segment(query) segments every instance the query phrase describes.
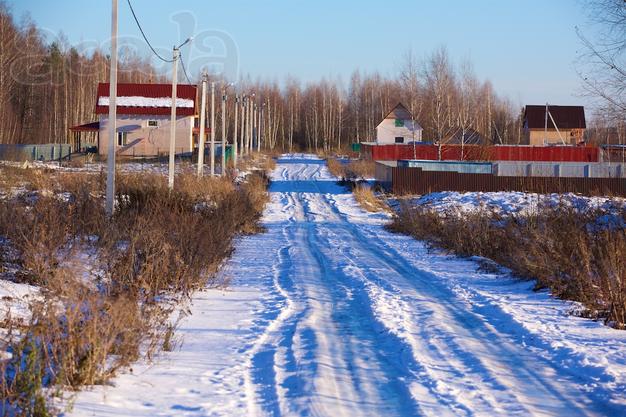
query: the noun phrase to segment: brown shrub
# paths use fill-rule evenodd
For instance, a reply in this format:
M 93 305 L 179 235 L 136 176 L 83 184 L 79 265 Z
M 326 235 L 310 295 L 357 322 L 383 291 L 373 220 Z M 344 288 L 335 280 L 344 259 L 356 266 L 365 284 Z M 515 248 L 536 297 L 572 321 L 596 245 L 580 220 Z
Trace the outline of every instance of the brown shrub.
M 549 288 L 555 296 L 581 302 L 588 308 L 585 314 L 600 317 L 620 328 L 626 327 L 626 229 L 619 227 L 600 227 L 595 222 L 604 212 L 580 213 L 563 206 L 554 208 L 542 207 L 535 215 L 504 217 L 486 210 L 461 215 L 451 212 L 441 214 L 423 207 L 411 207 L 404 205 L 389 227 L 393 231 L 406 233 L 429 242 L 434 246 L 446 249 L 462 256 L 480 256 L 491 259 L 509 268 L 519 276 L 537 279 L 537 288 Z
M 223 259 L 230 254 L 232 238 L 238 233 L 249 233 L 257 230 L 256 223 L 267 199 L 265 175 L 252 176 L 238 188 L 224 178 L 197 178 L 184 174 L 177 177 L 176 188 L 170 192 L 164 177 L 152 174 L 125 175 L 118 177 L 116 213 L 112 218 L 106 218 L 103 208 L 104 177 L 97 174 L 62 174 L 49 183 L 57 194 L 35 195 L 34 202 L 26 199 L 0 202 L 0 236 L 6 237 L 22 259 L 24 280 L 42 287 L 39 300 L 31 305 L 31 321 L 25 325 L 9 320 L 6 324 L 11 346 L 0 346 L 0 350 L 10 349 L 14 353 L 10 362 L 0 362 L 0 394 L 14 410 L 30 415 L 46 415 L 48 411 L 43 387 L 58 385 L 73 387 L 104 382 L 118 369 L 131 363 L 143 352 L 149 356 L 158 349 L 172 346 L 173 328 L 166 320 L 175 302 L 209 281 Z M 94 249 L 98 268 L 104 275 L 86 282 L 83 271 L 73 269 L 71 261 L 86 248 Z

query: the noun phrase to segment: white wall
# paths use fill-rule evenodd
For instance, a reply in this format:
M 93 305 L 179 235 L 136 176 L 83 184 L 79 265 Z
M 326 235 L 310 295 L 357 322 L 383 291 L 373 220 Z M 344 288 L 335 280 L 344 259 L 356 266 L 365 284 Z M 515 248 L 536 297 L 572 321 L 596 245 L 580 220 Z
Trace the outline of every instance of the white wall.
M 574 162 L 536 162 L 514 161 L 499 161 L 493 163 L 494 173 L 499 176 L 525 176 L 548 177 L 580 177 L 603 178 L 626 178 L 626 164 L 616 163 L 596 163 Z
M 117 121 L 117 132 L 127 132 L 127 147 L 118 147 L 118 155 L 152 156 L 153 155 L 169 153 L 170 139 L 170 116 L 119 115 Z M 178 116 L 176 124 L 176 153 L 193 151 L 192 134 L 194 117 L 190 116 Z M 100 115 L 100 143 L 99 152 L 102 156 L 107 154 L 109 137 L 108 132 L 108 115 Z M 147 120 L 158 120 L 158 128 L 147 128 Z
M 385 119 L 376 127 L 377 133 L 376 143 L 381 144 L 395 144 L 395 137 L 404 137 L 404 144 L 413 141 L 422 141 L 422 129 L 417 122 L 413 122 L 412 120 L 404 120 L 404 126 L 400 127 L 395 127 L 395 119 Z

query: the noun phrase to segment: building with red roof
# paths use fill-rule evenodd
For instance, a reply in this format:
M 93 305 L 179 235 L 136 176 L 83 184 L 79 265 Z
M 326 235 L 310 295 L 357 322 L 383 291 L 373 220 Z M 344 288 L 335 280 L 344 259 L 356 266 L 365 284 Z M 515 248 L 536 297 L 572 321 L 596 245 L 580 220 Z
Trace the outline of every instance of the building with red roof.
M 123 156 L 155 156 L 169 153 L 170 139 L 172 92 L 172 84 L 152 84 L 118 83 L 117 88 L 116 154 Z M 177 85 L 176 112 L 175 149 L 176 154 L 191 153 L 194 147 L 194 124 L 197 113 L 197 89 L 195 85 Z M 97 132 L 98 153 L 105 156 L 108 152 L 109 108 L 109 83 L 99 83 L 97 91 L 95 111 L 99 121 L 76 126 L 70 129 L 80 138 L 80 132 Z M 80 139 L 77 148 L 81 148 Z

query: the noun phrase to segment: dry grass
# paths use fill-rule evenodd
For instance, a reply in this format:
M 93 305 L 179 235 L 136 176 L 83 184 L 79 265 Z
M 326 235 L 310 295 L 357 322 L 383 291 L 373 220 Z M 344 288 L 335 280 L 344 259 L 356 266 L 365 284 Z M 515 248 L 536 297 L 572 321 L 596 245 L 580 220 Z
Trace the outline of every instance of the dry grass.
M 345 169 L 347 180 L 362 180 L 373 177 L 375 173 L 375 161 L 360 160 L 356 160 L 350 162 Z
M 455 213 L 440 214 L 428 209 L 404 206 L 390 226 L 390 230 L 406 233 L 429 242 L 434 246 L 446 249 L 462 256 L 476 255 L 491 259 L 509 268 L 520 277 L 531 277 L 537 279 L 537 288 L 549 288 L 554 295 L 562 298 L 581 302 L 587 308 L 585 315 L 600 318 L 618 328 L 626 328 L 626 233 L 624 227 L 599 227 L 596 220 L 605 213 L 601 212 L 579 213 L 568 207 L 542 207 L 537 214 L 530 216 L 502 217 L 486 210 L 460 216 Z
M 238 233 L 252 233 L 258 230 L 257 221 L 267 199 L 264 175 L 254 176 L 238 187 L 225 178 L 198 178 L 190 175 L 178 175 L 175 190 L 171 193 L 163 176 L 151 174 L 131 174 L 118 177 L 116 214 L 108 220 L 103 211 L 104 177 L 99 174 L 68 174 L 48 175 L 43 181 L 36 172 L 12 172 L 12 182 L 44 187 L 32 199 L 0 200 L 0 236 L 6 237 L 19 256 L 22 266 L 16 279 L 41 287 L 40 297 L 30 305 L 31 319 L 26 324 L 8 320 L 5 328 L 8 332 L 7 346 L 0 346 L 0 351 L 12 351 L 12 359 L 0 362 L 0 395 L 11 408 L 24 415 L 48 415 L 44 387 L 78 387 L 82 385 L 102 383 L 143 354 L 149 357 L 158 349 L 171 348 L 174 328 L 167 319 L 177 301 L 192 294 L 194 290 L 214 281 L 214 274 L 222 261 L 232 251 L 232 239 Z M 84 250 L 88 250 L 98 276 L 84 276 L 85 270 L 74 266 L 83 262 Z
M 334 176 L 338 178 L 343 179 L 345 176 L 345 172 L 344 165 L 338 160 L 334 158 L 328 158 L 326 161 L 329 172 Z
M 389 211 L 389 208 L 386 203 L 379 198 L 375 194 L 370 187 L 358 184 L 352 190 L 355 198 L 358 203 L 367 211 L 372 212 Z
M 354 182 L 373 177 L 375 173 L 375 162 L 364 160 L 357 160 L 351 161 L 347 164 L 343 164 L 338 160 L 334 158 L 327 158 L 327 165 L 330 172 L 335 176 L 346 182 Z

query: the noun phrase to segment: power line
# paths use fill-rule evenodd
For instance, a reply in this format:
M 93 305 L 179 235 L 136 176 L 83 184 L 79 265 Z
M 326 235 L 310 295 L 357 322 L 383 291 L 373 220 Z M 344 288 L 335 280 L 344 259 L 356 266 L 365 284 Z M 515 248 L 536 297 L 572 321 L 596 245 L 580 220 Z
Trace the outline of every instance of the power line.
M 183 72 L 189 84 L 193 84 L 192 83 L 188 74 L 185 67 L 183 57 L 182 59 L 182 54 L 179 53 L 179 57 L 182 69 L 183 69 Z
M 148 39 L 144 32 L 138 19 L 133 8 L 130 0 L 127 0 L 130 9 L 136 23 L 145 41 L 155 55 L 161 60 L 168 63 L 172 63 L 174 61 L 171 59 L 167 59 L 161 56 L 155 49 L 151 44 Z

